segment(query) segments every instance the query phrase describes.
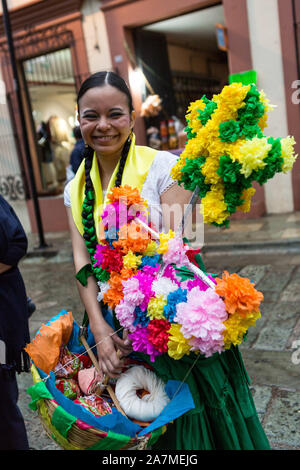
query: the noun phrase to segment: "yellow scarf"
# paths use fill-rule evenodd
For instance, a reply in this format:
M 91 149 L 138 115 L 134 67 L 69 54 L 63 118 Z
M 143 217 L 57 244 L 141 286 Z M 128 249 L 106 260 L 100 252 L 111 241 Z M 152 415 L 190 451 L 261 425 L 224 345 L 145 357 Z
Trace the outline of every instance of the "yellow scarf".
M 135 136 L 133 135 L 131 144 L 125 165 L 122 180 L 122 185 L 128 185 L 141 191 L 144 183 L 157 151 L 157 150 L 148 147 L 135 145 Z M 85 196 L 85 169 L 83 160 L 77 171 L 75 176 L 70 185 L 70 195 L 72 215 L 76 226 L 81 234 L 83 234 L 82 215 L 82 206 Z M 93 183 L 95 193 L 94 218 L 97 236 L 99 240 L 99 233 L 101 214 L 107 202 L 107 196 L 110 190 L 114 185 L 119 165 L 118 163 L 112 175 L 109 183 L 104 202 L 103 200 L 101 180 L 99 170 L 96 154 L 94 153 L 90 176 Z

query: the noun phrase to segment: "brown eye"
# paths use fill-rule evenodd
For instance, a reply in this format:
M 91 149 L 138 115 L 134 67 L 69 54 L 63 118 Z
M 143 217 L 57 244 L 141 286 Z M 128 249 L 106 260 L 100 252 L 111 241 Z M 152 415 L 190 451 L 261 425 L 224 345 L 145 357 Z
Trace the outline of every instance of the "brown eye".
M 117 118 L 123 115 L 123 113 L 119 112 L 115 112 L 109 115 L 111 116 L 109 117 L 113 118 Z
M 83 118 L 88 119 L 96 119 L 97 117 L 96 115 L 92 114 L 86 114 L 82 116 Z

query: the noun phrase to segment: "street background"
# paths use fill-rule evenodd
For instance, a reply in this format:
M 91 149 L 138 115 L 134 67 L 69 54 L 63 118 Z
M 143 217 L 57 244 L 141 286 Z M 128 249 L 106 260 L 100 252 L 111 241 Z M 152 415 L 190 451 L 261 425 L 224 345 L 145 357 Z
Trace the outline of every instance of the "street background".
M 257 322 L 255 328 L 250 328 L 246 341 L 240 347 L 247 371 L 251 380 L 251 388 L 259 416 L 273 450 L 300 450 L 300 271 L 300 211 L 283 215 L 271 215 L 250 220 L 238 220 L 232 221 L 229 229 L 223 230 L 213 227 L 206 227 L 203 252 L 204 261 L 208 271 L 220 274 L 225 270 L 250 278 L 264 295 L 264 300 L 261 311 L 261 317 Z M 36 304 L 37 309 L 30 319 L 30 329 L 32 338 L 39 327 L 62 309 L 71 310 L 75 319 L 80 323 L 83 315 L 83 310 L 75 284 L 71 245 L 68 232 L 47 233 L 46 238 L 49 248 L 41 252 L 38 248 L 38 239 L 36 235 L 29 236 L 29 253 L 19 266 L 25 281 L 28 294 Z M 26 390 L 32 383 L 31 374 L 20 374 L 18 378 L 19 388 L 19 406 L 24 416 L 31 448 L 39 450 L 55 450 L 60 448 L 46 434 L 36 413 L 28 408 L 30 398 Z

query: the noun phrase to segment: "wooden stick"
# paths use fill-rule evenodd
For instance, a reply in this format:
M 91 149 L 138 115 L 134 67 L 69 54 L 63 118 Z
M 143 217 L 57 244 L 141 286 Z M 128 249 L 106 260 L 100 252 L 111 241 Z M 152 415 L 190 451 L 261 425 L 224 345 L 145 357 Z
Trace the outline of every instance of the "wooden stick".
M 97 372 L 101 375 L 103 375 L 96 357 L 95 356 L 87 342 L 84 336 L 80 336 L 80 340 L 84 346 Z M 119 402 L 111 386 L 106 384 L 108 383 L 109 378 L 107 374 L 104 380 L 103 385 L 106 385 L 107 390 L 110 396 L 119 412 L 120 412 L 126 417 L 127 417 L 125 413 L 121 407 Z M 118 358 L 120 357 L 121 353 L 118 349 L 117 354 Z

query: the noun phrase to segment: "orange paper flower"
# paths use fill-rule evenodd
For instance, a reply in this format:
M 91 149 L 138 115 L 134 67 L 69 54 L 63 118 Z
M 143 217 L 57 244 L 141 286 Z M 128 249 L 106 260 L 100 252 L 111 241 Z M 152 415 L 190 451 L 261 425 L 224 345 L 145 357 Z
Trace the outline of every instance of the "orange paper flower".
M 121 250 L 124 254 L 128 254 L 129 251 L 131 251 L 135 254 L 142 253 L 146 250 L 150 240 L 149 235 L 145 229 L 141 227 L 138 223 L 133 221 L 129 224 L 121 227 L 119 233 L 119 239 L 113 242 L 113 246 L 117 249 Z
M 111 272 L 109 281 L 110 287 L 104 295 L 103 298 L 104 303 L 107 303 L 111 309 L 114 309 L 120 302 L 124 297 L 122 281 L 128 279 L 134 275 L 135 271 L 127 267 L 123 267 L 120 273 L 115 272 Z
M 215 279 L 217 283 L 214 291 L 224 299 L 226 310 L 229 314 L 237 313 L 245 315 L 249 312 L 258 312 L 260 304 L 263 299 L 263 294 L 255 289 L 253 283 L 247 278 L 242 278 L 235 273 L 230 275 L 227 271 L 224 271 L 222 279 L 218 278 Z
M 117 187 L 113 187 L 110 191 L 108 195 L 108 198 L 111 204 L 112 203 L 119 201 L 121 199 L 123 203 L 127 205 L 127 207 L 128 207 L 134 204 L 139 205 L 147 206 L 147 204 L 145 200 L 141 197 L 139 192 L 137 188 L 133 188 L 128 185 L 124 185 L 124 186 Z

